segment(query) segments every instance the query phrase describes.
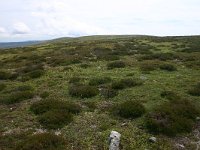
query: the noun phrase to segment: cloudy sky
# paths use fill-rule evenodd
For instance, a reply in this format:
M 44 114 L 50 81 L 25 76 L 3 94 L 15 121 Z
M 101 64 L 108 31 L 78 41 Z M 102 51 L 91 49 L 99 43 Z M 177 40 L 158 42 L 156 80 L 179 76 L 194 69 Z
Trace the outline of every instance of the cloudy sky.
M 87 35 L 108 34 L 134 34 L 157 35 L 161 36 L 170 35 L 195 35 L 200 34 L 200 0 L 0 0 L 0 42 L 11 41 L 40 40 L 61 37 L 68 37 L 66 36 L 74 37 Z

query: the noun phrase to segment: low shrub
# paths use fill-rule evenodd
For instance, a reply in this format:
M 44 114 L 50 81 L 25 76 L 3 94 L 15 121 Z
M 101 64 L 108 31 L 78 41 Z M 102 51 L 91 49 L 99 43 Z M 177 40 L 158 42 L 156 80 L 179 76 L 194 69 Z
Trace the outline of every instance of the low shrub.
M 80 82 L 81 78 L 79 77 L 72 77 L 71 79 L 70 77 L 69 83 L 76 83 Z
M 36 134 L 29 137 L 21 142 L 17 144 L 15 150 L 65 150 L 66 144 L 67 144 L 65 140 L 63 138 L 50 133 L 43 133 L 39 134 Z
M 89 81 L 89 85 L 93 86 L 105 84 L 111 82 L 111 78 L 109 77 L 101 77 L 99 78 L 94 78 Z
M 33 89 L 33 87 L 29 85 L 21 85 L 23 86 L 18 86 L 17 89 L 16 87 L 14 91 L 32 91 Z
M 49 92 L 47 91 L 45 91 L 41 93 L 40 96 L 40 97 L 44 99 L 48 97 L 49 96 Z
M 156 68 L 158 68 L 160 63 L 156 61 L 145 61 L 141 63 L 140 66 L 140 70 L 144 72 L 148 72 L 153 71 L 158 69 Z
M 0 91 L 4 90 L 6 88 L 6 84 L 4 83 L 0 83 Z
M 180 99 L 180 96 L 176 93 L 172 91 L 164 91 L 161 93 L 161 97 L 165 98 L 169 100 L 175 100 Z
M 121 79 L 120 81 L 116 81 L 111 84 L 113 85 L 111 85 L 113 89 L 120 90 L 126 88 L 128 88 L 141 85 L 144 83 L 139 79 L 133 78 L 127 78 L 125 79 Z
M 80 67 L 85 69 L 89 67 L 90 67 L 90 65 L 85 63 L 81 64 L 80 63 Z
M 6 71 L 0 71 L 0 80 L 6 80 L 10 79 L 12 75 L 10 75 L 12 74 Z
M 42 126 L 48 129 L 56 129 L 61 128 L 69 123 L 73 120 L 73 114 L 76 114 L 80 112 L 81 110 L 80 106 L 74 103 L 64 101 L 50 100 L 43 100 L 33 103 L 30 108 L 30 109 L 34 114 L 39 115 L 38 118 L 38 120 Z
M 32 78 L 32 79 L 41 77 L 44 73 L 44 70 L 39 69 L 37 70 L 32 71 L 27 74 L 28 77 Z
M 121 103 L 114 107 L 114 111 L 113 109 L 114 114 L 119 115 L 120 117 L 133 119 L 141 116 L 145 113 L 145 109 L 143 105 L 139 102 L 137 101 L 133 101 L 130 100 L 126 101 L 122 103 Z
M 109 69 L 120 68 L 125 68 L 126 66 L 125 62 L 121 61 L 113 61 L 115 62 L 111 62 L 107 64 L 107 68 Z
M 84 104 L 88 107 L 88 111 L 89 111 L 93 112 L 97 107 L 96 102 L 92 101 L 87 101 L 89 102 L 84 102 Z
M 196 120 L 196 117 L 200 114 L 199 110 L 195 105 L 195 104 L 188 100 L 182 100 L 178 99 L 180 100 L 175 100 L 166 102 L 161 105 L 153 111 L 149 113 L 146 117 L 145 122 L 146 120 L 146 126 L 149 131 L 153 133 L 159 134 L 160 133 L 170 136 L 174 136 L 179 133 L 181 133 L 190 132 Z
M 24 100 L 33 98 L 34 97 L 34 93 L 31 91 L 19 91 L 11 93 L 9 95 L 3 96 L 2 97 L 0 101 L 2 102 L 0 103 L 7 104 L 9 105 L 10 104 L 18 103 Z
M 79 113 L 81 111 L 81 107 L 77 104 L 71 102 L 56 100 L 50 99 L 46 99 L 48 100 L 43 100 L 36 102 L 31 105 L 30 109 L 33 113 L 37 115 L 42 114 L 49 111 L 54 110 L 61 110 L 69 112 L 75 114 Z
M 103 96 L 105 98 L 112 98 L 118 95 L 118 92 L 114 89 L 113 89 L 110 87 L 103 87 L 100 91 L 101 96 Z
M 73 121 L 73 115 L 67 111 L 61 110 L 51 110 L 49 111 L 48 111 L 44 113 L 38 117 L 38 121 L 39 121 L 41 125 L 47 129 L 59 129 L 63 127 L 72 121 Z
M 189 94 L 193 96 L 200 96 L 200 82 L 198 83 L 188 91 Z
M 162 64 L 158 67 L 162 70 L 171 71 L 176 71 L 177 69 L 174 65 L 170 64 Z
M 70 86 L 69 87 L 69 95 L 73 96 L 74 97 L 86 98 L 90 98 L 95 96 L 98 95 L 99 91 L 97 87 L 88 85 L 83 85 L 75 84 Z

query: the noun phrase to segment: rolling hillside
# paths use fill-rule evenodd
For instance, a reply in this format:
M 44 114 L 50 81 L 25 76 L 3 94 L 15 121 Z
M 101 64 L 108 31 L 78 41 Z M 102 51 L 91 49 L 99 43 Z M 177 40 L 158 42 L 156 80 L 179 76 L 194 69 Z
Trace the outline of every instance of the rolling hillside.
M 183 149 L 194 150 L 198 147 L 200 126 L 200 36 L 163 37 L 132 35 L 114 35 L 106 36 L 100 35 L 75 38 L 61 38 L 26 47 L 6 48 L 0 51 L 0 150 L 36 150 L 40 149 L 55 150 L 107 150 L 109 145 L 108 138 L 110 132 L 114 130 L 122 134 L 121 139 L 120 150 L 176 150 Z M 156 138 L 156 141 L 149 140 L 153 137 Z

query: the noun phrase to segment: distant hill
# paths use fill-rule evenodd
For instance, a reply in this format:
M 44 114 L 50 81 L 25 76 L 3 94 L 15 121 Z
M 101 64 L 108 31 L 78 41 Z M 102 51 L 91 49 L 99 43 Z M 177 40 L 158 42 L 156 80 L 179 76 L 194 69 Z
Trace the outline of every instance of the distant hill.
M 42 43 L 45 41 L 26 41 L 22 42 L 0 42 L 0 48 L 10 48 L 21 47 L 33 45 Z

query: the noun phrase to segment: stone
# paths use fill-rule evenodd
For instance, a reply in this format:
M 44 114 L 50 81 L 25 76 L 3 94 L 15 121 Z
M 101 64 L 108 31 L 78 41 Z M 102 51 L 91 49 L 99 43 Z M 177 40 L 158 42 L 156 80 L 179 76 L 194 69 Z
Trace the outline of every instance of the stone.
M 176 144 L 176 147 L 180 149 L 184 149 L 186 147 L 184 145 L 180 144 Z
M 121 134 L 116 131 L 111 131 L 109 138 L 109 150 L 119 150 L 119 147 Z
M 149 141 L 153 143 L 157 142 L 157 138 L 155 137 L 151 137 L 150 136 Z

